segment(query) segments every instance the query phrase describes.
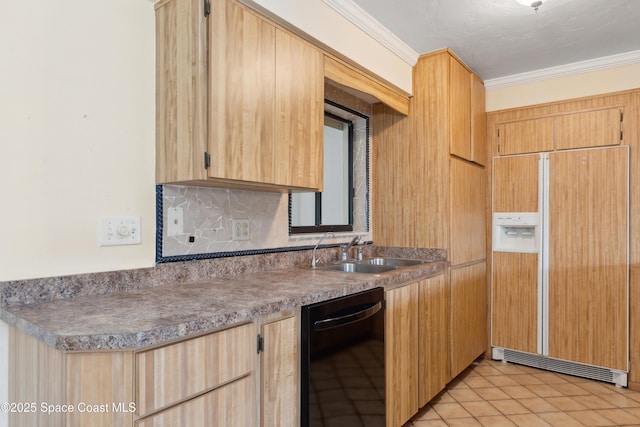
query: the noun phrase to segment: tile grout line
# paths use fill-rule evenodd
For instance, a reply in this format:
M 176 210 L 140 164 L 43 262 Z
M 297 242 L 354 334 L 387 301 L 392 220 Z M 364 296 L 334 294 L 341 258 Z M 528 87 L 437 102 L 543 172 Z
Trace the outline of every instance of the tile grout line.
M 456 425 L 456 420 L 472 420 L 481 426 L 483 418 L 500 417 L 510 425 L 516 425 L 514 419 L 526 417 L 534 419 L 542 425 L 565 426 L 567 421 L 577 426 L 584 425 L 583 420 L 589 420 L 589 425 L 609 426 L 628 425 L 640 425 L 640 393 L 600 382 L 503 362 L 487 360 L 483 360 L 464 371 L 410 421 L 405 426 L 421 427 L 425 425 L 448 425 L 447 420 Z M 490 415 L 475 414 L 464 407 L 481 406 L 477 403 L 486 404 L 485 409 L 492 408 Z M 499 398 L 493 398 L 477 391 L 484 389 L 484 394 L 497 389 Z M 547 406 L 534 408 L 532 399 L 537 399 Z M 563 419 L 555 423 L 546 418 Z M 516 377 L 520 380 L 528 383 L 516 382 Z M 491 402 L 505 402 L 498 405 Z M 474 387 L 474 382 L 480 386 Z M 530 407 L 523 403 L 530 403 Z

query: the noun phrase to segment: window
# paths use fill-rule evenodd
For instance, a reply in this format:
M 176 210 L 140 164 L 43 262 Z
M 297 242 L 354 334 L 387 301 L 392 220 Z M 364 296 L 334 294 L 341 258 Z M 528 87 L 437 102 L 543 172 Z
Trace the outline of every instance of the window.
M 325 106 L 324 139 L 324 177 L 323 192 L 311 193 L 292 193 L 289 198 L 289 216 L 290 234 L 329 232 L 368 231 L 368 117 L 327 100 Z

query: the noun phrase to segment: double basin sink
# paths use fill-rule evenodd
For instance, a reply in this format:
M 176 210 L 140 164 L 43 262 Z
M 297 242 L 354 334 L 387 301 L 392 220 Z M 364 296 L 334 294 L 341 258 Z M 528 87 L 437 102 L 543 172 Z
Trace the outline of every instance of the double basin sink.
M 403 267 L 416 265 L 425 263 L 424 261 L 418 260 L 398 258 L 375 257 L 373 258 L 368 258 L 358 261 L 343 261 L 333 264 L 327 264 L 316 267 L 317 270 L 340 271 L 350 273 L 379 274 L 397 269 Z

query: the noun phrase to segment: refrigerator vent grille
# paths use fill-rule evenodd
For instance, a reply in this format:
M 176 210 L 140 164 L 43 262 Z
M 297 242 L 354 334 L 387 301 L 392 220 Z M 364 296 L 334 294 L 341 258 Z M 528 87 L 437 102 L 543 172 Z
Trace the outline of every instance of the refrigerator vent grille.
M 572 362 L 545 357 L 540 355 L 536 355 L 504 349 L 504 360 L 506 361 L 556 372 L 612 383 L 618 383 L 614 371 L 606 368 L 590 366 Z

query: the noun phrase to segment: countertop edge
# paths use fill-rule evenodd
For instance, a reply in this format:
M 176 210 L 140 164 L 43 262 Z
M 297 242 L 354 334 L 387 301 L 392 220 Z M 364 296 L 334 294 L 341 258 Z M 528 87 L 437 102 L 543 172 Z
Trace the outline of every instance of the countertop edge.
M 107 334 L 100 333 L 80 335 L 69 335 L 59 334 L 11 312 L 18 307 L 0 307 L 0 318 L 10 325 L 58 350 L 71 351 L 141 351 L 147 348 L 166 344 L 246 323 L 285 310 L 291 310 L 309 304 L 359 292 L 377 287 L 383 287 L 388 290 L 419 280 L 445 273 L 449 263 L 445 261 L 434 261 L 378 275 L 373 275 L 343 284 L 337 284 L 335 288 L 319 292 L 310 292 L 298 297 L 283 296 L 271 301 L 256 304 L 248 308 L 231 308 L 218 312 L 211 316 L 190 319 L 189 321 L 170 324 L 148 330 L 127 333 Z M 340 277 L 341 273 L 334 273 Z M 263 273 L 269 274 L 275 271 Z

